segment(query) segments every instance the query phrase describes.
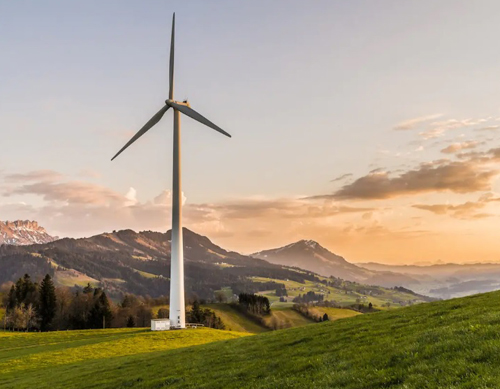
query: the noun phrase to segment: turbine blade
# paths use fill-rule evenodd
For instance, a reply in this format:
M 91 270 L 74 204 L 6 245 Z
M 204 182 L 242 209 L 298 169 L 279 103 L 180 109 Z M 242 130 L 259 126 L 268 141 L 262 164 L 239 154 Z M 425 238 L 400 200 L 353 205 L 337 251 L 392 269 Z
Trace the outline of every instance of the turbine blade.
M 112 161 L 126 149 L 133 143 L 143 135 L 150 129 L 160 121 L 163 116 L 170 107 L 166 104 L 162 109 L 155 114 L 129 141 L 111 160 Z
M 174 83 L 174 56 L 175 34 L 175 13 L 173 14 L 172 25 L 171 42 L 170 53 L 169 74 L 169 99 L 171 100 L 173 99 Z
M 213 123 L 197 112 L 191 108 L 185 105 L 179 104 L 171 101 L 170 106 L 197 121 L 231 138 L 231 135 Z

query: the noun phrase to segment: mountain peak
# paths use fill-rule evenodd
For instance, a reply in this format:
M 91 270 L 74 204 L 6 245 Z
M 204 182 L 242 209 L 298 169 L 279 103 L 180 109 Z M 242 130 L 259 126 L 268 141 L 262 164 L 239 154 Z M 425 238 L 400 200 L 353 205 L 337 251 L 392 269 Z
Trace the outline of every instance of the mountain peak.
M 312 249 L 321 248 L 323 247 L 317 242 L 313 240 L 301 240 L 295 243 L 298 244 L 304 245 Z
M 24 245 L 48 243 L 58 239 L 48 234 L 44 228 L 39 225 L 37 221 L 23 220 L 17 220 L 13 221 L 6 221 L 4 222 L 0 221 L 0 244 L 20 245 Z

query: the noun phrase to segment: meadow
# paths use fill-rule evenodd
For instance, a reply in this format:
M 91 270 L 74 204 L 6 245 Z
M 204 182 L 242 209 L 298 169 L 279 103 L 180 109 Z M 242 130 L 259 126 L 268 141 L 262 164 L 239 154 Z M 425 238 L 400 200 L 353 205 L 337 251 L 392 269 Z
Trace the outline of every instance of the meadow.
M 416 305 L 399 309 L 362 315 L 250 336 L 232 331 L 202 330 L 175 331 L 156 334 L 143 330 L 107 330 L 33 334 L 2 333 L 0 340 L 0 388 L 7 388 L 87 388 L 277 388 L 337 388 L 362 389 L 403 388 L 407 389 L 436 388 L 499 388 L 500 382 L 500 291 L 463 298 Z
M 285 285 L 288 295 L 287 302 L 280 302 L 274 290 L 262 291 L 257 293 L 269 298 L 273 309 L 276 307 L 291 307 L 293 298 L 300 295 L 309 292 L 324 294 L 326 300 L 333 301 L 342 306 L 348 306 L 360 302 L 366 305 L 371 302 L 377 309 L 390 309 L 408 305 L 408 301 L 413 301 L 417 303 L 424 302 L 416 296 L 411 294 L 385 288 L 349 283 L 345 283 L 345 290 L 307 280 L 303 283 L 289 280 L 282 280 L 260 277 L 250 277 L 255 282 L 276 282 Z M 377 290 L 377 295 L 371 295 L 363 293 L 371 287 Z M 319 279 L 328 280 L 324 276 Z

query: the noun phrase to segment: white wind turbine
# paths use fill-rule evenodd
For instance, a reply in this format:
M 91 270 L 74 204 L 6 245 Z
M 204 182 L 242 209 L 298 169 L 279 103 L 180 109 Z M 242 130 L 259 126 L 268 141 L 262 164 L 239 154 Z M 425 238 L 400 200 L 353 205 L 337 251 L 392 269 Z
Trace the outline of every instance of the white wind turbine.
M 170 299 L 170 326 L 176 328 L 185 328 L 185 308 L 184 285 L 184 265 L 181 208 L 181 152 L 180 129 L 180 112 L 203 124 L 229 137 L 232 136 L 191 108 L 187 101 L 181 102 L 173 100 L 174 80 L 174 51 L 175 29 L 175 12 L 172 21 L 172 29 L 170 55 L 169 78 L 169 97 L 165 102 L 165 106 L 152 117 L 130 140 L 112 159 L 113 160 L 127 148 L 160 121 L 169 108 L 173 108 L 174 114 L 173 161 L 172 215 L 171 256 Z

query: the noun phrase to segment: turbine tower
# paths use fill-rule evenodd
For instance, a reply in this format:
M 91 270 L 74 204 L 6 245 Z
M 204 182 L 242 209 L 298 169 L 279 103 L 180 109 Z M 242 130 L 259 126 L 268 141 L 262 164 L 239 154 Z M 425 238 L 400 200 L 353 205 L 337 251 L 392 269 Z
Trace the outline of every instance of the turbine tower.
M 184 283 L 184 263 L 181 207 L 182 209 L 181 182 L 181 145 L 180 112 L 191 118 L 229 137 L 232 136 L 191 108 L 187 101 L 181 102 L 175 101 L 173 96 L 174 88 L 174 53 L 175 31 L 175 12 L 172 21 L 172 27 L 169 68 L 169 95 L 164 105 L 128 142 L 112 159 L 113 160 L 133 143 L 159 122 L 169 108 L 173 109 L 174 122 L 173 143 L 173 176 L 172 199 L 172 223 L 171 246 L 171 266 L 170 289 L 170 325 L 174 328 L 185 328 L 185 306 Z

